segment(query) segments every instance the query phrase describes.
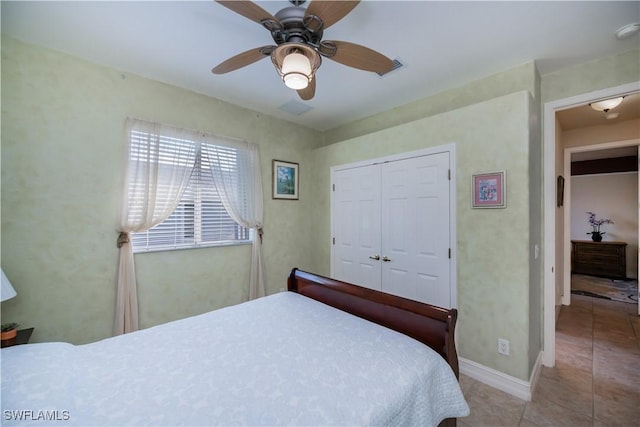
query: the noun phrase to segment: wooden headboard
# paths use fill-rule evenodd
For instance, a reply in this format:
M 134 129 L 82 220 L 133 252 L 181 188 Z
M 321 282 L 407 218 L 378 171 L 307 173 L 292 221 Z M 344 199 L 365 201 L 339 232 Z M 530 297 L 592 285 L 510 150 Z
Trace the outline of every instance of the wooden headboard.
M 299 270 L 295 267 L 291 272 L 288 279 L 288 290 L 295 292 L 407 335 L 427 345 L 438 353 L 448 362 L 455 374 L 459 378 L 458 358 L 455 346 L 454 336 L 457 313 L 457 309 L 446 309 L 415 301 L 325 277 Z

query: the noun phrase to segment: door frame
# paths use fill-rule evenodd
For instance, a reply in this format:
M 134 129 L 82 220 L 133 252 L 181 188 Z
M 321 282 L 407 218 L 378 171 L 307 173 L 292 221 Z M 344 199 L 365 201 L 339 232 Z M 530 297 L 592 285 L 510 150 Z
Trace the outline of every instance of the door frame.
M 334 173 L 341 170 L 370 166 L 372 165 L 443 153 L 449 153 L 449 166 L 450 170 L 449 191 L 449 210 L 451 219 L 450 224 L 449 235 L 451 250 L 451 255 L 449 267 L 451 307 L 456 309 L 458 305 L 457 274 L 457 238 L 456 229 L 457 225 L 456 202 L 456 143 L 452 143 L 443 145 L 371 159 L 345 164 L 330 167 L 330 189 L 331 193 L 330 202 L 330 229 L 331 233 L 330 246 L 330 275 L 334 275 L 334 246 L 333 241 L 335 226 L 335 219 L 333 214 L 334 198 L 334 193 L 332 190 L 334 183 Z
M 556 159 L 555 150 L 556 140 L 555 136 L 556 130 L 555 114 L 559 111 L 587 104 L 595 100 L 633 93 L 640 91 L 640 81 L 578 95 L 545 103 L 543 107 L 543 179 L 544 209 L 543 220 L 544 238 L 543 281 L 543 343 L 542 362 L 545 367 L 555 367 L 555 327 L 556 323 L 555 312 L 555 260 L 556 256 L 555 243 L 557 237 L 555 224 L 556 212 Z

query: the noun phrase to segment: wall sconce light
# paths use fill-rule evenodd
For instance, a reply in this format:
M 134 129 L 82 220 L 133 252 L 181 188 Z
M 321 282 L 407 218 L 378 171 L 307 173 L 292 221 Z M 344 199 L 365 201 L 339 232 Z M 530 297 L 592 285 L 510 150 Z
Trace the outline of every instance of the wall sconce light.
M 312 47 L 299 43 L 287 43 L 279 45 L 272 53 L 271 58 L 273 63 L 286 86 L 292 89 L 297 90 L 305 89 L 314 77 L 317 70 L 321 63 L 321 57 Z
M 605 112 L 605 113 L 618 106 L 623 100 L 624 96 L 618 97 L 599 101 L 588 104 L 591 108 L 597 111 Z

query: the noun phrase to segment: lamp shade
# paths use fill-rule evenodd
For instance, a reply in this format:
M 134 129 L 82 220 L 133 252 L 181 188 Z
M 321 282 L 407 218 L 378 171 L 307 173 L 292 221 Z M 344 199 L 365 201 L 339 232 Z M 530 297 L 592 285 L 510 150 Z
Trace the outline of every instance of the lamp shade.
M 1 275 L 1 291 L 0 300 L 5 301 L 12 298 L 16 296 L 17 294 L 3 270 L 0 269 Z

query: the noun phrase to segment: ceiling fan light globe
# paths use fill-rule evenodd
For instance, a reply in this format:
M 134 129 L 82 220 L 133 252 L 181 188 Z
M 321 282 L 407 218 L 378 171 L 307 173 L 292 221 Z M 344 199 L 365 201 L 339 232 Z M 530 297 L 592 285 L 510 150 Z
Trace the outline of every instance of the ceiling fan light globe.
M 311 69 L 311 64 L 308 58 L 303 54 L 296 52 L 290 53 L 284 58 L 281 71 L 283 80 L 286 86 L 295 90 L 305 89 L 308 86 L 312 70 Z
M 309 83 L 309 78 L 305 75 L 300 73 L 294 72 L 283 75 L 283 80 L 286 86 L 292 89 L 297 90 L 303 89 L 307 87 Z
M 307 76 L 311 74 L 311 65 L 309 60 L 304 54 L 293 52 L 295 53 L 289 53 L 284 59 L 282 65 L 282 74 L 297 73 L 307 75 Z

